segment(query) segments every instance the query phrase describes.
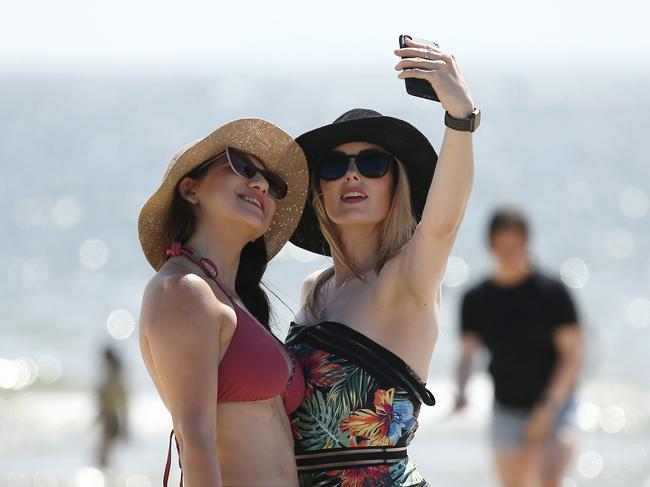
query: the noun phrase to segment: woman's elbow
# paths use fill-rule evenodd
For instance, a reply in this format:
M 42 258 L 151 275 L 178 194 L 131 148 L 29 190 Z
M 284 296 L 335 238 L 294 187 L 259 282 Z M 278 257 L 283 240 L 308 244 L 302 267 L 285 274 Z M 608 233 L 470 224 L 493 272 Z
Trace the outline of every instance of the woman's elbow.
M 213 419 L 200 415 L 192 415 L 182 418 L 175 423 L 175 434 L 180 444 L 186 446 L 196 446 L 202 448 L 208 448 L 212 446 L 216 446 L 216 439 L 217 435 L 216 426 L 216 411 Z

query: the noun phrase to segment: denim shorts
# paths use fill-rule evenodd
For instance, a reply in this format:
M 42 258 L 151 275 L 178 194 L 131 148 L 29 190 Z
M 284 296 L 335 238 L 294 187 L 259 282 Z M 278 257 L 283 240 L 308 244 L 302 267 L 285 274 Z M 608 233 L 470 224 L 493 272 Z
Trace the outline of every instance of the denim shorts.
M 499 403 L 495 400 L 493 404 L 493 408 L 492 421 L 490 429 L 491 442 L 493 449 L 499 451 L 521 449 L 526 445 L 525 436 L 525 431 L 531 412 L 527 410 L 506 406 Z M 571 395 L 558 412 L 553 427 L 553 434 L 556 435 L 560 432 L 569 429 L 575 429 L 576 425 L 576 414 L 577 404 L 575 398 Z

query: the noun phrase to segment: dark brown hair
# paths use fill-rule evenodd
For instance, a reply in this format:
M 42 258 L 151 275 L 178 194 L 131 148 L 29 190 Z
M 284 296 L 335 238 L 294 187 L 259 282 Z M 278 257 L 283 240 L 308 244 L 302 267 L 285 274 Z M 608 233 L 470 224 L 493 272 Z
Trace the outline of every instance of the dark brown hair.
M 263 235 L 252 242 L 247 243 L 241 251 L 240 260 L 236 278 L 235 291 L 245 306 L 266 328 L 270 330 L 270 306 L 268 298 L 261 285 L 261 280 L 266 269 L 268 261 L 268 256 Z M 197 220 L 191 204 L 182 197 L 177 187 L 175 191 L 174 198 L 171 206 L 166 238 L 169 245 L 174 241 L 179 241 L 184 245 L 196 230 Z M 198 171 L 191 171 L 187 176 L 197 181 L 204 177 L 209 166 L 205 166 Z
M 526 218 L 523 213 L 516 209 L 511 207 L 506 207 L 496 210 L 491 218 L 488 229 L 488 244 L 491 244 L 492 239 L 497 232 L 503 230 L 515 230 L 520 231 L 526 240 L 528 240 L 529 234 L 529 226 Z

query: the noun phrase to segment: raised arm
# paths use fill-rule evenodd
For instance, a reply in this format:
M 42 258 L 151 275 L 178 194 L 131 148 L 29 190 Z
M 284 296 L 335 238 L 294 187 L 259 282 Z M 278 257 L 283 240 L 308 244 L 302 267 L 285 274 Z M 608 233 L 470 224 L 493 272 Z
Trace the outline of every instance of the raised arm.
M 432 183 L 430 187 L 422 218 L 411 241 L 402 254 L 402 264 L 401 281 L 425 304 L 431 303 L 439 287 L 470 196 L 474 173 L 473 136 L 471 132 L 461 132 L 447 127 L 444 137 Z M 397 56 L 406 57 L 396 65 L 396 69 L 403 70 L 399 75 L 400 79 L 413 78 L 425 79 L 430 82 L 439 97 L 443 107 L 453 118 L 466 119 L 474 109 L 473 101 L 454 56 L 436 47 L 430 47 L 408 40 L 406 48 L 394 51 Z
M 216 446 L 217 439 L 216 406 L 218 383 L 218 366 L 220 355 L 220 324 L 226 315 L 228 308 L 218 301 L 208 284 L 197 276 L 188 275 L 180 277 L 171 277 L 146 289 L 143 306 L 147 314 L 143 321 L 143 339 L 147 340 L 164 401 L 172 416 L 175 433 L 180 445 L 180 457 L 185 485 L 189 487 L 213 487 L 222 485 Z

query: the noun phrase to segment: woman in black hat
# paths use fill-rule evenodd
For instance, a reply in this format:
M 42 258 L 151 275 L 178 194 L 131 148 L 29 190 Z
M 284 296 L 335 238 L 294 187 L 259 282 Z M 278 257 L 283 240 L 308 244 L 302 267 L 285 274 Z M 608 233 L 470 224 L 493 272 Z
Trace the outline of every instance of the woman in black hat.
M 306 153 L 310 169 L 311 195 L 292 242 L 305 249 L 333 257 L 334 266 L 306 277 L 302 292 L 302 306 L 286 340 L 302 365 L 307 384 L 305 399 L 292 417 L 298 472 L 301 485 L 371 485 L 400 486 L 427 485 L 407 456 L 406 448 L 415 433 L 420 404 L 434 405 L 435 398 L 424 386 L 440 320 L 440 286 L 448 258 L 465 211 L 473 181 L 473 158 L 472 133 L 477 111 L 454 56 L 436 47 L 410 41 L 394 54 L 403 58 L 396 66 L 401 79 L 415 78 L 429 81 L 447 112 L 446 123 L 457 128 L 447 128 L 439 158 L 426 137 L 409 123 L 368 110 L 356 109 L 344 114 L 331 124 L 308 132 L 296 139 Z

